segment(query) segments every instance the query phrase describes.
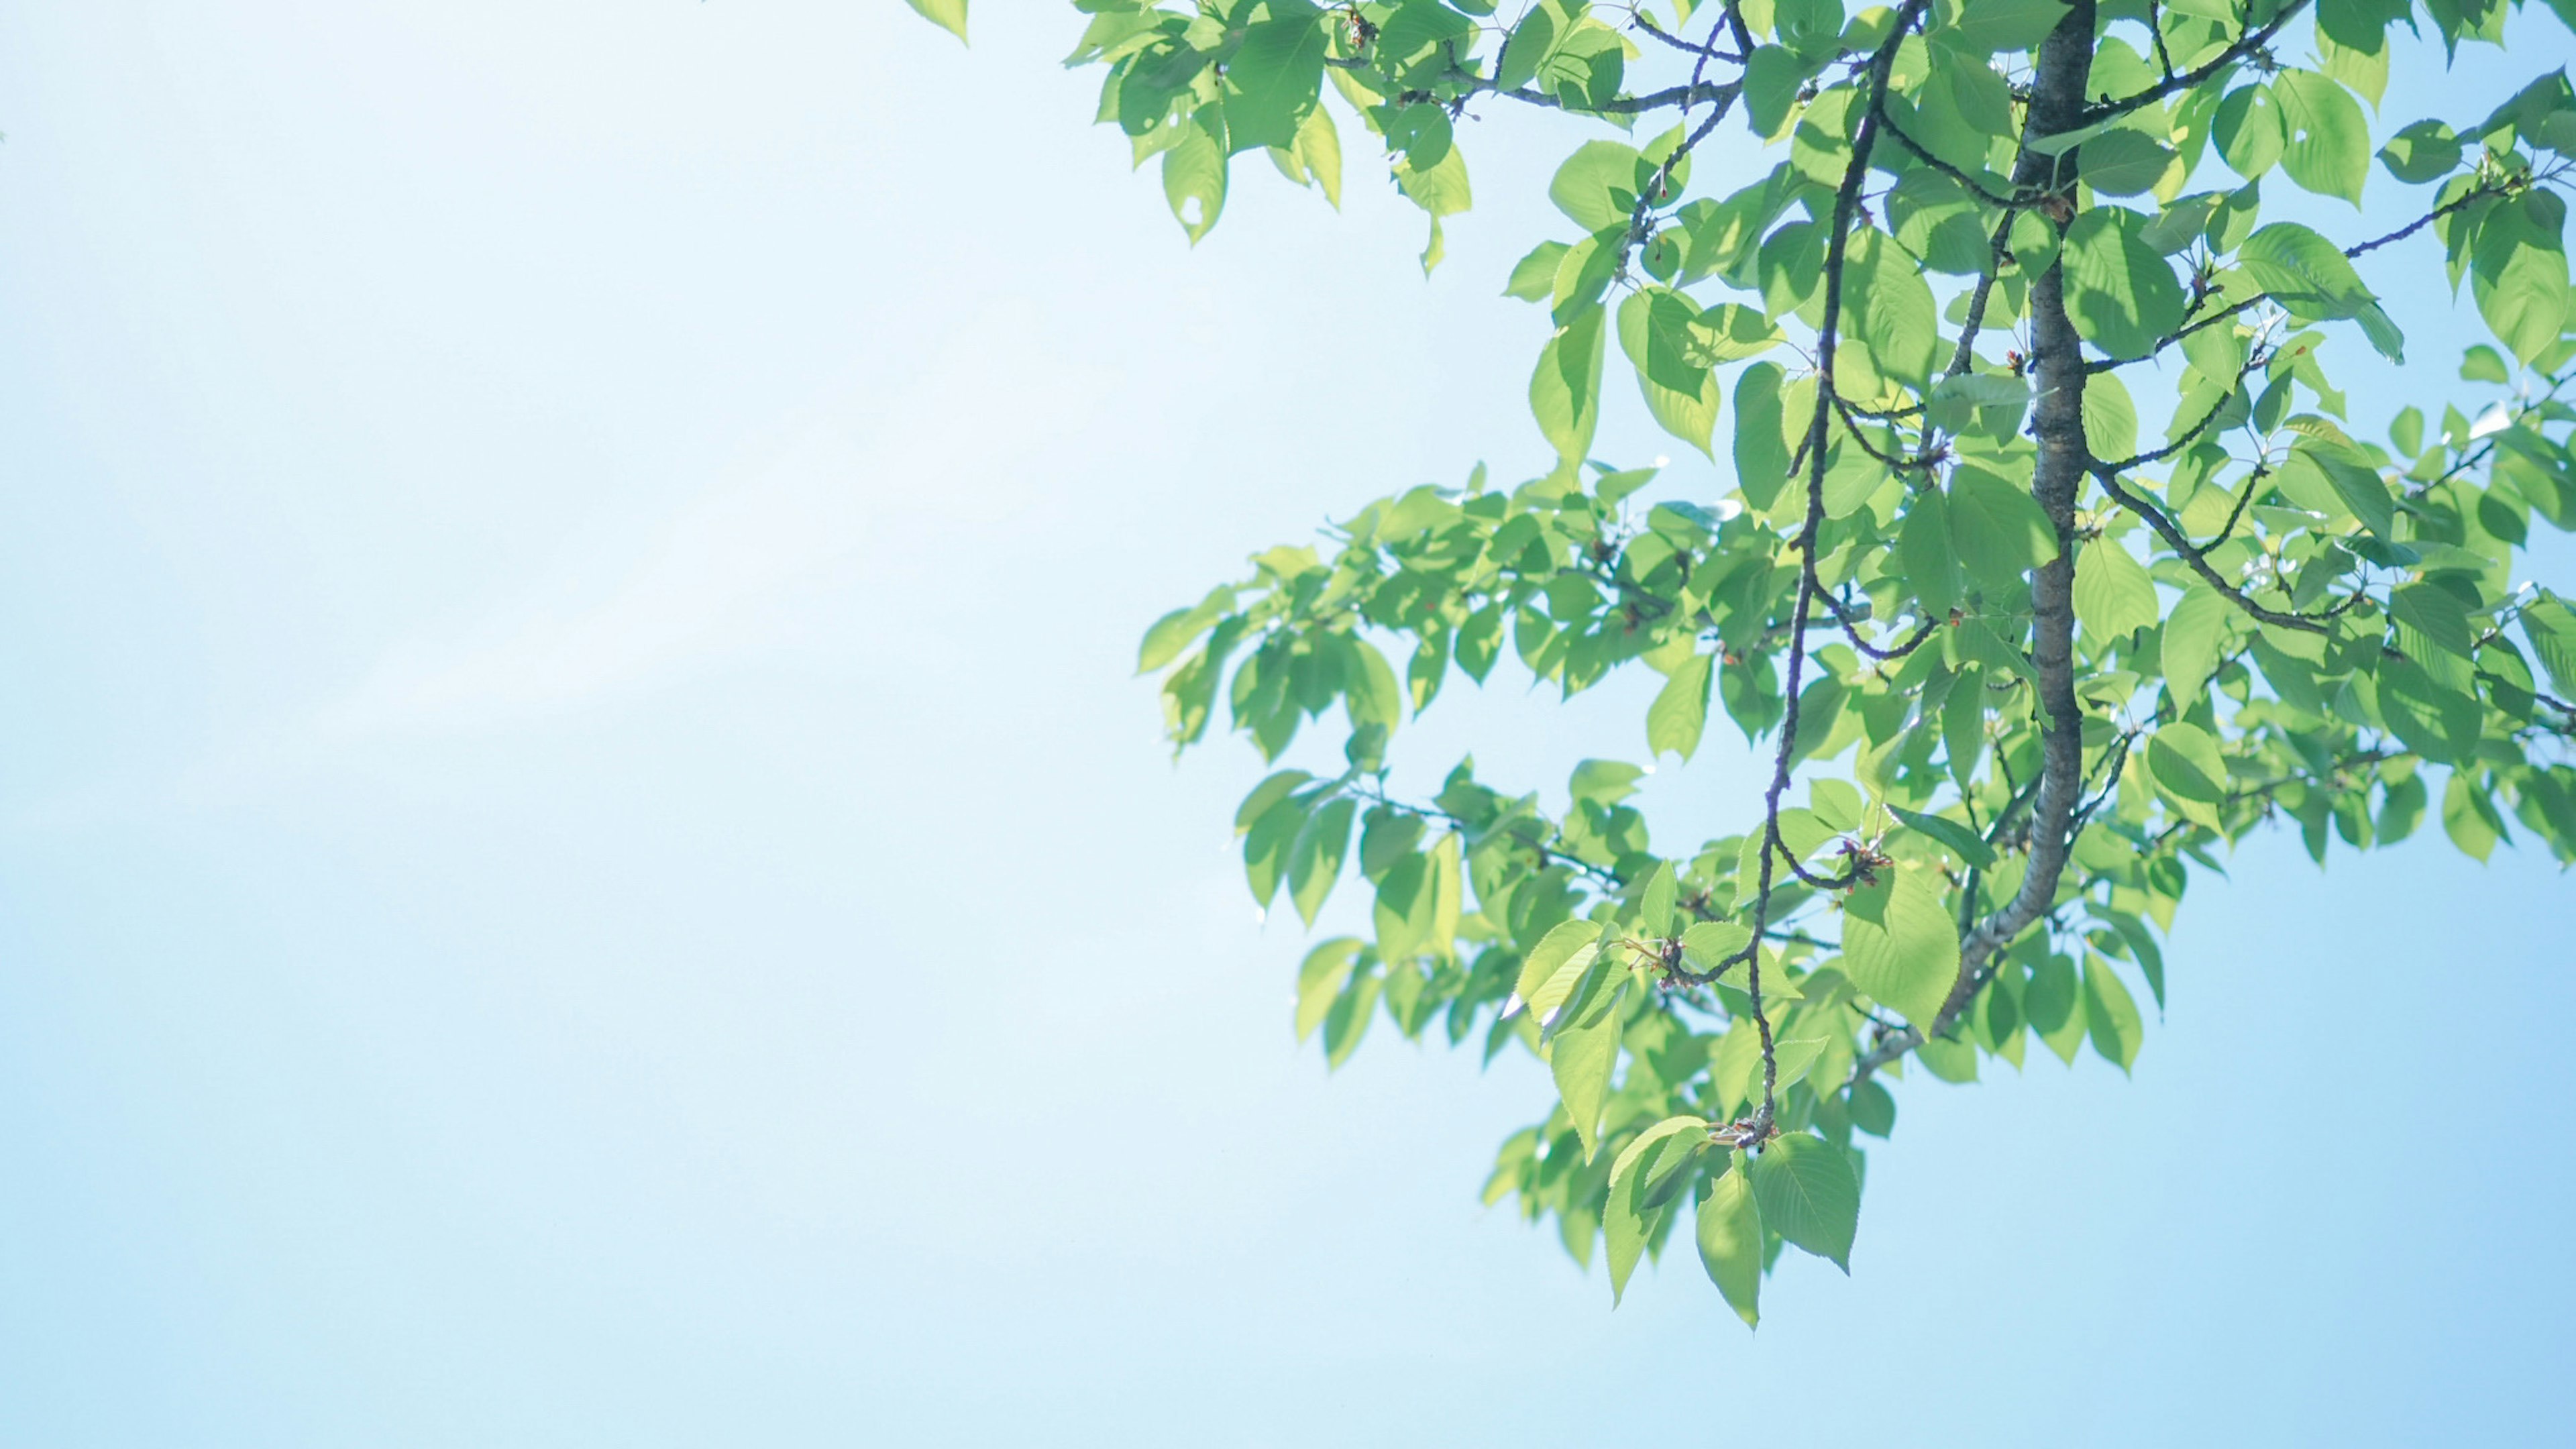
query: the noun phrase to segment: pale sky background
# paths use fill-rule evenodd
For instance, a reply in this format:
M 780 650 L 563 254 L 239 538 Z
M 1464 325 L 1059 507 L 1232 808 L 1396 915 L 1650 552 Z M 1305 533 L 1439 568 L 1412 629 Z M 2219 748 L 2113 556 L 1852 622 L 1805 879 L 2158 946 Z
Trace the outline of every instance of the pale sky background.
M 1227 824 L 1258 763 L 1232 740 L 1172 766 L 1131 652 L 1142 626 L 1268 546 L 1395 487 L 1541 463 L 1520 399 L 1542 315 L 1496 296 L 1570 134 L 1512 115 L 1471 128 L 1478 203 L 1426 284 L 1418 219 L 1354 152 L 1343 215 L 1246 157 L 1223 225 L 1194 252 L 1092 111 L 1097 75 L 1057 68 L 1081 22 L 1061 3 L 982 4 L 971 52 L 886 0 L 190 3 L 0 0 L 0 1354 L 0 1443 L 34 1446 L 1082 1445 L 1767 1444 L 2052 1445 L 2537 1443 L 2566 1436 L 2576 895 L 2535 846 L 2475 868 L 2438 836 L 2320 873 L 2279 833 L 2194 888 L 2169 955 L 2172 1006 L 2128 1081 L 2095 1057 L 1961 1088 L 1906 1083 L 1896 1140 L 1874 1151 L 1852 1278 L 1793 1254 L 1749 1336 L 1681 1250 L 1619 1308 L 1543 1234 L 1475 1201 L 1496 1141 L 1548 1103 L 1538 1071 L 1378 1036 L 1335 1077 L 1289 1037 L 1295 922 L 1254 923 Z M 1505 682 L 1398 738 L 1409 768 L 1444 770 L 1471 741 L 1489 777 L 1551 788 L 1582 755 L 1643 753 L 1639 688 L 1555 708 Z M 2389 114 L 2474 116 L 2571 47 L 2544 18 L 2516 46 L 2391 91 Z M 1754 776 L 1719 724 L 1701 760 L 1650 782 L 1665 842 L 1721 832 Z M 2435 392 L 2470 334 L 2444 294 L 2389 260 L 2422 374 L 2356 389 L 2357 404 Z M 1606 453 L 1662 452 L 1620 380 Z M 1724 481 L 1700 463 L 1668 477 L 1703 498 Z M 2412 214 L 2381 173 L 2372 219 Z

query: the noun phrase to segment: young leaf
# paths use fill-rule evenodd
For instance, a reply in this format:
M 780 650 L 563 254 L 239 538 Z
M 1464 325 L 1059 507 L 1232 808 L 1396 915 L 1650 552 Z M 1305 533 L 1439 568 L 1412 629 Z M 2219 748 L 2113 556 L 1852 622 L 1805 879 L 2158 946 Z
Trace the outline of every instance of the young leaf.
M 1742 950 L 1752 940 L 1748 927 L 1730 922 L 1698 922 L 1688 927 L 1683 934 L 1686 963 L 1692 971 L 1707 972 Z
M 967 41 L 968 0 L 906 0 L 912 9 L 920 15 L 954 34 L 962 42 Z
M 2464 147 L 2448 125 L 2435 119 L 2425 119 L 2401 129 L 2377 154 L 2391 174 L 2405 184 L 2420 185 L 2442 178 L 2458 167 Z
M 1659 865 L 1647 882 L 1640 899 L 1640 930 L 1647 937 L 1657 939 L 1670 937 L 1673 933 L 1676 888 L 1672 863 L 1666 862 Z
M 1317 104 L 1326 49 L 1325 32 L 1316 9 L 1292 0 L 1270 6 L 1271 18 L 1250 24 L 1225 70 L 1225 109 L 1229 149 L 1235 153 L 1258 146 L 1290 147 L 1296 143 L 1305 117 Z
M 2524 633 L 2562 697 L 2576 698 L 2576 612 L 2556 595 L 2545 591 L 2523 609 L 2520 618 Z
M 2267 86 L 2256 83 L 2240 87 L 2223 98 L 2215 113 L 2212 135 L 2226 164 L 2249 181 L 2256 180 L 2278 163 L 2287 144 L 2280 103 Z
M 2179 713 L 2188 713 L 2200 700 L 2210 677 L 2216 672 L 2239 616 L 2234 604 L 2212 589 L 2198 584 L 2188 590 L 2164 622 L 2161 655 L 2168 689 Z
M 1601 935 L 1601 928 L 1590 920 L 1563 921 L 1551 929 L 1526 955 L 1515 986 L 1515 993 L 1524 1003 L 1533 1003 L 1531 1010 L 1542 1019 L 1547 1013 L 1534 1005 L 1545 985 L 1567 968 L 1585 948 L 1595 946 Z M 1556 1000 L 1564 999 L 1561 991 Z
M 1305 924 L 1312 927 L 1318 910 L 1337 880 L 1346 856 L 1357 803 L 1348 797 L 1335 800 L 1312 814 L 1300 832 L 1290 851 L 1289 885 L 1292 901 Z
M 2153 581 L 2140 563 L 2120 543 L 2107 537 L 2095 537 L 2079 550 L 2074 581 L 2074 604 L 2079 621 L 2095 635 L 2106 640 L 2120 638 L 2136 630 L 2155 626 L 2161 613 Z
M 1697 1211 L 1695 1239 L 1704 1268 L 1730 1307 L 1751 1327 L 1758 1323 L 1758 1301 L 1763 1263 L 1763 1225 L 1756 1196 L 1746 1171 L 1739 1167 L 1716 1177 Z
M 1859 1206 L 1859 1184 L 1844 1153 L 1822 1139 L 1802 1132 L 1786 1134 L 1772 1141 L 1752 1160 L 1749 1175 L 1763 1225 L 1793 1245 L 1835 1263 L 1847 1273 Z
M 1348 980 L 1363 942 L 1354 937 L 1337 937 L 1318 944 L 1304 959 L 1299 969 L 1294 1020 L 1295 1036 L 1302 1044 L 1323 1021 Z
M 1549 187 L 1550 201 L 1588 233 L 1627 223 L 1644 184 L 1656 171 L 1634 147 L 1604 139 L 1584 143 L 1561 165 Z
M 1909 1022 L 1929 1028 L 1957 979 L 1960 957 L 1957 925 L 1949 917 L 1931 870 L 1900 867 L 1882 870 L 1879 882 L 1854 889 L 1846 898 L 1842 937 L 1844 971 L 1863 992 L 1903 1013 Z
M 2309 228 L 2290 222 L 2276 222 L 2256 230 L 2239 249 L 2239 263 L 2260 287 L 2295 315 L 2320 320 L 2354 317 L 2377 301 L 2339 248 Z
M 1216 223 L 1225 203 L 1228 177 L 1227 155 L 1218 132 L 1209 128 L 1216 108 L 1209 108 L 1182 125 L 1181 138 L 1162 155 L 1161 179 L 1169 207 L 1195 246 Z M 1221 118 L 1213 122 L 1221 130 Z
M 1619 1051 L 1625 985 L 1603 993 L 1582 1018 L 1558 1029 L 1548 1050 L 1551 1072 L 1567 1111 L 1580 1136 L 1586 1161 L 1597 1151 L 1600 1118 Z
M 1672 673 L 1648 709 L 1646 725 L 1650 753 L 1658 757 L 1669 751 L 1688 761 L 1700 742 L 1707 718 L 1709 691 L 1713 662 L 1712 656 L 1695 653 Z
M 2445 788 L 2442 815 L 2445 832 L 2461 851 L 2482 863 L 2486 861 L 2502 834 L 2501 821 L 2466 772 L 2454 769 Z
M 2056 0 L 1969 0 L 1959 8 L 1957 21 L 1939 34 L 1945 42 L 1974 55 L 2034 50 L 2068 13 L 2068 7 Z
M 1980 869 L 1992 868 L 1996 859 L 1992 849 L 1967 825 L 1941 816 L 1924 814 L 1891 805 L 1889 811 L 1907 826 L 1940 842 L 1967 864 Z
M 1951 538 L 1958 556 L 1967 569 L 1990 587 L 2007 587 L 2030 569 L 2055 555 L 2058 541 L 2045 513 L 2026 491 L 1980 468 L 1963 464 L 1953 475 L 1948 504 Z
M 2083 338 L 2115 359 L 2144 356 L 2182 323 L 2187 299 L 2168 262 L 2140 236 L 2147 219 L 2139 213 L 2116 207 L 2101 207 L 2080 214 L 2068 229 L 2062 251 L 2068 313 Z
M 2228 792 L 2229 771 L 2214 739 L 2198 726 L 2183 721 L 2166 724 L 2149 737 L 2147 760 L 2159 791 L 2188 818 L 2216 830 L 2220 824 L 2217 810 Z
M 1566 465 L 1579 464 L 1588 451 L 1598 423 L 1600 387 L 1605 356 L 1605 312 L 1598 304 L 1584 308 L 1544 345 L 1529 388 L 1530 406 L 1542 433 Z
M 2086 1014 L 2091 1040 L 2098 1053 L 2127 1073 L 2133 1065 L 2143 1038 L 2142 1019 L 2128 990 L 2106 962 L 2089 954 L 2084 976 Z
M 2286 140 L 2281 163 L 2293 181 L 2307 191 L 2342 198 L 2359 207 L 2371 157 L 2368 121 L 2349 93 L 2329 78 L 2309 71 L 2284 70 L 2270 82 L 2281 105 Z

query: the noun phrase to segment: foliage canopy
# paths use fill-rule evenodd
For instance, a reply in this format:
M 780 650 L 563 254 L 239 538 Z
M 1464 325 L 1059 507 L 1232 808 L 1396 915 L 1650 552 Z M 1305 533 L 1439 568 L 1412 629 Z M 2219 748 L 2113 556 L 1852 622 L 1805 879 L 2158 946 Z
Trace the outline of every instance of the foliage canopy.
M 1344 768 L 1270 774 L 1235 815 L 1254 897 L 1286 895 L 1308 923 L 1346 875 L 1373 889 L 1374 936 L 1323 941 L 1299 968 L 1295 1025 L 1339 1064 L 1382 1011 L 1398 1030 L 1543 1058 L 1560 1100 L 1502 1146 L 1486 1195 L 1555 1221 L 1578 1259 L 1604 1250 L 1614 1295 L 1685 1219 L 1715 1285 L 1746 1322 L 1784 1244 L 1848 1265 L 1861 1199 L 1861 1136 L 1893 1130 L 1895 1075 L 1971 1080 L 1985 1058 L 2092 1050 L 2127 1070 L 2165 985 L 2161 942 L 2197 866 L 2267 820 L 2294 822 L 2313 856 L 2403 840 L 2434 810 L 2457 847 L 2482 859 L 2518 825 L 2562 861 L 2576 861 L 2576 608 L 2515 570 L 2534 524 L 2576 529 L 2565 191 L 2576 160 L 2576 91 L 2554 70 L 2485 113 L 2373 123 L 2393 64 L 2504 38 L 2501 0 L 1914 0 L 1847 13 L 1840 1 L 1379 0 L 1324 10 L 1304 0 L 1076 0 L 1088 20 L 1069 62 L 1105 71 L 1098 120 L 1118 126 L 1195 242 L 1221 217 L 1235 157 L 1254 149 L 1337 203 L 1345 121 L 1355 117 L 1430 223 L 1427 268 L 1471 194 L 1458 121 L 1491 104 L 1539 106 L 1592 126 L 1548 187 L 1566 230 L 1529 250 L 1503 289 L 1548 314 L 1527 397 L 1553 466 L 1519 487 L 1421 487 L 1369 504 L 1317 546 L 1284 544 L 1144 637 L 1175 743 L 1198 743 L 1219 711 L 1271 761 L 1338 709 Z M 1642 726 L 1650 759 L 1696 751 L 1715 705 L 1772 759 L 1761 817 L 1696 849 L 1658 850 L 1633 804 L 1639 765 L 1586 759 L 1561 814 L 1460 764 L 1429 799 L 1388 793 L 1390 743 L 1459 673 L 1481 684 L 1506 649 L 1569 697 L 1632 665 L 1662 676 Z M 2427 229 L 2495 341 L 2466 350 L 2457 397 L 2361 427 L 2335 377 L 2406 360 L 2375 287 L 2429 286 L 2390 245 Z M 1733 472 L 1728 496 L 1635 507 L 1653 473 L 1595 459 L 1602 390 L 1615 350 L 1657 424 Z M 1732 123 L 1729 143 L 1779 157 L 1752 186 L 1695 196 L 1690 161 Z M 2336 236 L 2304 222 L 2359 208 L 2365 188 L 2407 188 L 2409 224 L 2381 235 Z M 963 37 L 965 0 L 910 0 Z

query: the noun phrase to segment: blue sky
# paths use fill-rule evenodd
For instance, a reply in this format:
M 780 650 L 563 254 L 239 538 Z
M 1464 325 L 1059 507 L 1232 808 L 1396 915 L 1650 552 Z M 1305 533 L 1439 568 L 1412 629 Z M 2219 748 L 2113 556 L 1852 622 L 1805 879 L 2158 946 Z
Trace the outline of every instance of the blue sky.
M 34 1445 L 1528 1444 L 1640 1432 L 1682 1443 L 2066 1444 L 2535 1442 L 2558 1428 L 2576 1255 L 2567 1238 L 2576 894 L 2535 849 L 2477 868 L 2435 836 L 2319 874 L 2286 835 L 2261 838 L 2192 895 L 2169 954 L 2172 1005 L 2128 1081 L 2096 1058 L 1960 1088 L 1908 1083 L 1895 1141 L 1874 1153 L 1853 1277 L 1793 1258 L 1748 1336 L 1684 1256 L 1644 1274 L 1620 1309 L 1545 1236 L 1474 1200 L 1494 1144 L 1548 1101 L 1532 1067 L 1375 1040 L 1333 1078 L 1288 1033 L 1293 922 L 1255 923 L 1226 825 L 1257 764 L 1230 742 L 1173 767 L 1131 652 L 1142 625 L 1265 547 L 1397 486 L 1540 465 L 1520 398 L 1539 314 L 1495 297 L 1565 138 L 1521 116 L 1475 129 L 1478 203 L 1425 283 L 1417 216 L 1354 156 L 1344 214 L 1246 165 L 1220 228 L 1194 252 L 1092 114 L 1094 76 L 1057 69 L 1077 22 L 1060 4 L 983 6 L 970 52 L 888 3 L 196 4 L 0 3 L 0 1150 L 0 1442 Z M 1398 742 L 1409 764 L 1552 786 L 1583 755 L 1643 753 L 1634 688 L 1557 707 L 1500 684 Z M 2544 21 L 2508 55 L 2392 89 L 2387 114 L 2472 113 L 2571 47 Z M 1647 791 L 1666 840 L 1717 832 L 1754 789 L 1742 751 L 1716 747 Z M 2356 387 L 2356 405 L 2428 392 L 2471 332 L 2436 286 L 2393 293 L 2424 373 Z M 1604 438 L 1661 450 L 1623 393 Z

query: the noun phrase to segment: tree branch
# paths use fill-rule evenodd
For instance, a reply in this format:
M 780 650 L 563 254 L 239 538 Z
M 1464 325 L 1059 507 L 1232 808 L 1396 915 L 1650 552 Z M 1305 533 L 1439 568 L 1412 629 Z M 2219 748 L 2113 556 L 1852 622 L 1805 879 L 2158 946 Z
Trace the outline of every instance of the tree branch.
M 2037 675 L 2042 767 L 2034 788 L 2028 865 L 2015 895 L 1962 934 L 1959 975 L 1932 1023 L 1917 1023 L 1875 1046 L 1856 1063 L 1854 1080 L 1951 1029 L 1985 979 L 1987 962 L 2051 909 L 2072 844 L 2070 827 L 2083 785 L 2082 714 L 2075 698 L 2074 617 L 2075 505 L 2089 466 L 2081 413 L 2085 373 L 2081 339 L 2065 310 L 2063 260 L 2054 260 L 2030 285 L 2030 308 L 2037 393 L 2032 430 L 2038 444 L 2032 491 L 2057 534 L 2058 553 L 2032 573 L 2033 663 Z M 2084 125 L 2084 86 L 2093 56 L 2095 0 L 2076 0 L 2040 49 L 2015 181 L 2018 189 L 2054 185 L 2054 159 L 2032 143 Z
M 2247 32 L 2212 60 L 2178 75 L 2169 72 L 2165 80 L 2135 95 L 2080 108 L 2068 130 L 2118 117 L 2171 95 L 2190 89 L 2265 46 L 2306 7 L 2306 0 L 2292 0 L 2260 28 Z M 2160 30 L 2157 37 L 2161 54 L 2162 42 Z
M 2193 545 L 2175 522 L 2152 502 L 2124 488 L 2113 470 L 2096 466 L 2095 475 L 2113 499 L 2143 519 L 2209 585 L 2255 619 L 2280 627 L 2323 635 L 2332 633 L 2327 624 L 2319 617 L 2273 610 L 2257 603 L 2208 564 L 2205 551 Z

